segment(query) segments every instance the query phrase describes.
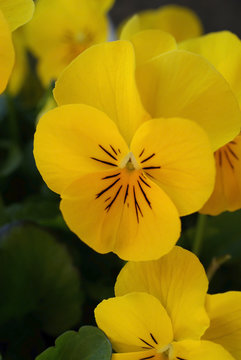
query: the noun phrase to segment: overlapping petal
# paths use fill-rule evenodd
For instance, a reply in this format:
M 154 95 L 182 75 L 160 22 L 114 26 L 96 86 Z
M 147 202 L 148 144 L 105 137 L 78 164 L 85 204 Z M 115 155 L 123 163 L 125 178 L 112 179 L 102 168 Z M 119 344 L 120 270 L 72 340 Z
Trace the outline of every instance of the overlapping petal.
M 201 22 L 198 17 L 191 9 L 184 7 L 176 5 L 168 5 L 161 8 L 157 10 L 150 10 L 141 12 L 130 19 L 125 25 L 122 30 L 122 36 L 126 36 L 126 34 L 132 35 L 140 31 L 148 29 L 157 29 L 165 31 L 171 34 L 175 37 L 178 42 L 187 39 L 201 35 L 202 31 L 202 27 Z
M 220 74 L 201 56 L 184 51 L 179 50 L 166 53 L 152 60 L 137 68 L 137 81 L 142 100 L 145 107 L 153 117 L 183 117 L 197 122 L 208 134 L 214 151 L 233 139 L 240 132 L 240 110 L 236 99 L 228 84 Z
M 200 209 L 210 196 L 213 190 L 215 178 L 215 168 L 212 150 L 209 140 L 205 132 L 196 124 L 192 121 L 180 118 L 171 118 L 169 119 L 154 119 L 143 124 L 137 131 L 131 143 L 131 149 L 138 160 L 140 165 L 152 179 L 155 182 L 168 194 L 177 208 L 181 216 L 192 213 Z
M 4 91 L 7 85 L 14 63 L 14 51 L 12 42 L 11 35 L 8 25 L 1 10 L 0 11 L 0 39 L 1 43 L 0 54 L 0 94 Z
M 216 165 L 216 178 L 215 187 L 213 192 L 211 196 L 207 202 L 201 210 L 201 213 L 213 215 L 217 215 L 226 210 L 233 211 L 237 210 L 241 208 L 241 134 L 228 144 L 221 148 L 215 153 Z
M 205 339 L 222 345 L 225 349 L 229 351 L 232 356 L 236 359 L 240 359 L 241 355 L 241 345 L 240 341 L 241 337 L 241 292 L 230 292 L 232 291 L 221 294 L 208 295 L 206 305 L 208 314 L 211 320 L 210 325 L 203 337 Z
M 121 297 L 117 297 L 106 300 L 99 304 L 95 310 L 95 316 L 98 327 L 104 331 L 110 340 L 115 350 L 119 352 L 139 351 L 147 349 L 151 350 L 155 348 L 161 349 L 166 346 L 172 341 L 173 337 L 172 325 L 166 311 L 158 299 L 149 294 L 134 292 Z M 141 357 L 145 357 L 145 354 Z
M 120 258 L 127 260 L 140 261 L 154 259 L 158 258 L 170 251 L 175 244 L 180 234 L 180 222 L 177 210 L 171 201 L 161 188 L 144 176 L 141 171 L 134 170 L 133 172 L 126 169 L 121 170 L 113 167 L 113 170 L 87 175 L 75 182 L 61 194 L 62 199 L 60 207 L 66 222 L 70 229 L 92 248 L 101 253 L 106 253 L 112 251 L 117 254 Z
M 215 67 L 224 77 L 227 80 L 238 99 L 240 105 L 241 107 L 241 69 L 240 65 L 241 61 L 241 42 L 239 38 L 234 34 L 228 31 L 220 31 L 222 32 L 212 33 L 195 39 L 191 39 L 181 43 L 179 46 L 182 49 L 190 51 L 201 55 L 211 62 Z
M 0 8 L 4 15 L 4 16 L 8 23 L 10 30 L 12 31 L 24 24 L 31 19 L 34 11 L 34 4 L 33 0 L 0 0 Z
M 145 262 L 130 262 L 126 264 L 119 274 L 115 287 L 116 296 L 120 296 L 135 291 L 146 292 L 151 294 L 159 299 L 170 317 L 173 325 L 174 339 L 181 340 L 186 338 L 199 339 L 207 328 L 209 324 L 209 319 L 204 307 L 207 289 L 208 289 L 208 281 L 204 269 L 196 256 L 186 250 L 176 246 L 171 252 L 160 259 L 156 261 Z
M 45 114 L 41 119 L 38 124 L 34 142 L 34 154 L 37 166 L 48 186 L 55 192 L 60 193 L 73 182 L 78 179 L 84 174 L 111 169 L 113 166 L 109 164 L 116 160 L 120 153 L 116 155 L 110 146 L 110 144 L 121 151 L 123 156 L 128 152 L 128 148 L 125 142 L 120 135 L 116 126 L 105 114 L 94 108 L 85 105 L 76 104 L 59 107 L 54 109 Z M 102 149 L 108 149 L 110 154 L 112 152 L 112 157 Z M 103 160 L 103 162 L 93 160 L 92 158 Z
M 59 105 L 71 103 L 84 103 L 92 106 L 106 113 L 117 125 L 123 137 L 129 142 L 139 125 L 149 118 L 149 116 L 144 109 L 140 100 L 135 80 L 135 58 L 133 46 L 128 41 L 119 41 L 111 43 L 107 43 L 94 46 L 88 49 L 71 63 L 62 74 L 57 81 L 54 93 L 56 101 Z M 98 67 L 96 64 L 96 59 L 98 59 Z
M 178 342 L 173 344 L 174 348 L 174 353 L 177 359 L 182 359 L 201 360 L 205 359 L 206 360 L 235 360 L 228 351 L 221 346 L 212 342 L 208 341 L 202 341 L 184 340 L 186 341 Z

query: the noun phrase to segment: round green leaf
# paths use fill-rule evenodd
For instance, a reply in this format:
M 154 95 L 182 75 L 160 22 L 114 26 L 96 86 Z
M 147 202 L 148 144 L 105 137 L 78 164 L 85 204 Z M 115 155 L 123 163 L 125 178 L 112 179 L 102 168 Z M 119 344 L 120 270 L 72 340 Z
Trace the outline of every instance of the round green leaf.
M 111 344 L 102 331 L 95 327 L 89 326 L 85 326 L 80 328 L 78 332 L 73 331 L 69 331 L 65 333 L 58 338 L 55 343 L 55 347 L 51 347 L 38 356 L 35 360 L 103 360 L 110 360 L 112 353 Z

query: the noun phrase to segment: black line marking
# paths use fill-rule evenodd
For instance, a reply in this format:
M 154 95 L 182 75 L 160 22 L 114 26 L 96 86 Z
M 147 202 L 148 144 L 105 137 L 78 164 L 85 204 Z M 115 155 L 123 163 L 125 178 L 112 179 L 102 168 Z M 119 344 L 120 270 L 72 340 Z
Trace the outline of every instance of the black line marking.
M 236 154 L 229 146 L 228 144 L 227 147 L 230 152 L 236 160 L 239 160 L 239 158 Z
M 92 157 L 90 158 L 92 159 L 99 162 L 112 166 L 117 167 L 117 164 L 113 164 L 113 163 L 102 160 Z
M 146 173 L 147 175 L 152 178 L 155 179 L 155 177 L 147 172 Z
M 117 158 L 114 156 L 107 150 L 101 145 L 98 146 L 108 155 L 113 159 L 117 161 Z
M 143 169 L 148 170 L 155 169 L 159 169 L 162 167 L 160 166 L 151 166 L 147 167 L 143 167 Z
M 111 148 L 116 155 L 117 155 L 117 153 L 115 149 L 114 149 L 112 145 L 110 145 Z
M 145 150 L 144 147 L 143 149 L 139 155 L 140 158 L 143 154 Z
M 153 346 L 146 341 L 141 338 L 139 338 L 140 340 L 151 348 L 155 348 Z
M 127 184 L 125 195 L 124 200 L 124 204 L 125 204 L 128 194 L 129 188 L 129 184 Z
M 122 150 L 118 149 L 118 152 L 121 153 L 121 151 Z
M 222 153 L 220 149 L 219 154 L 219 165 L 221 168 L 222 164 Z
M 151 203 L 148 198 L 139 181 L 140 180 L 137 180 L 139 187 L 147 203 L 152 210 L 152 208 Z
M 139 178 L 144 184 L 150 188 L 152 187 L 143 179 L 142 178 L 140 175 Z
M 232 169 L 234 169 L 234 167 L 232 163 L 226 150 L 224 150 L 224 153 L 229 164 Z
M 139 217 L 138 210 L 143 218 L 143 214 L 140 207 L 138 202 L 136 198 L 135 187 L 133 184 L 133 191 L 134 199 L 136 214 L 138 224 L 139 222 Z
M 120 192 L 123 185 L 121 185 L 118 190 L 112 201 L 111 200 L 110 204 L 104 209 L 108 211 L 106 212 L 108 212 L 113 204 L 117 198 Z
M 179 360 L 186 360 L 186 359 L 178 357 L 175 357 Z
M 96 200 L 98 198 L 111 188 L 121 179 L 119 177 L 118 179 L 113 182 L 113 183 L 106 188 L 96 195 Z
M 157 344 L 159 343 L 157 341 L 151 332 L 150 335 L 153 341 Z
M 238 144 L 234 141 L 230 141 L 230 143 L 235 145 Z
M 106 202 L 110 199 L 112 198 L 110 197 L 109 197 L 104 201 Z
M 155 153 L 153 153 L 153 154 L 146 158 L 141 161 L 141 163 L 143 163 L 149 160 L 155 156 Z
M 120 175 L 120 171 L 119 173 L 113 175 L 107 176 L 103 178 L 102 179 L 102 180 L 112 178 L 117 176 Z
M 141 360 L 145 360 L 153 358 L 155 355 L 153 355 L 139 359 Z

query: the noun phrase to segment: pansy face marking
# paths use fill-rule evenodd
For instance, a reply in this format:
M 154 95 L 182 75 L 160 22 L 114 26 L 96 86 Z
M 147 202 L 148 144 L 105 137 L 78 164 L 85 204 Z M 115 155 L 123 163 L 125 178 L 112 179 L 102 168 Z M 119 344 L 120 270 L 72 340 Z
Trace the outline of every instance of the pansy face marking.
M 239 160 L 239 158 L 235 151 L 235 145 L 237 145 L 236 141 L 232 140 L 234 141 L 232 141 L 217 151 L 215 153 L 215 157 L 217 162 L 220 167 L 222 167 L 223 163 L 225 160 L 232 170 L 234 170 L 234 166 L 235 162 Z

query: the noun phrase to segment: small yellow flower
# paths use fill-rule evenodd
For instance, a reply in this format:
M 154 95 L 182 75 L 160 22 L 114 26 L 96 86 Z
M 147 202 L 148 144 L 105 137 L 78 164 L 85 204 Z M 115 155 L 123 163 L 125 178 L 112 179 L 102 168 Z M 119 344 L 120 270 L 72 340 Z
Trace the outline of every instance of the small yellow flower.
M 201 22 L 199 18 L 191 9 L 184 7 L 176 5 L 166 5 L 168 6 L 163 6 L 156 10 L 146 10 L 139 13 L 135 15 L 123 25 L 120 35 L 121 39 L 129 39 L 135 34 L 141 31 L 149 29 L 156 29 L 164 31 L 169 33 L 173 35 L 177 42 L 179 42 L 191 38 L 196 37 L 201 35 L 203 31 Z
M 241 292 L 230 292 L 214 295 L 207 295 L 208 281 L 204 269 L 195 255 L 190 252 L 176 246 L 169 254 L 156 261 L 148 262 L 131 262 L 126 264 L 119 274 L 115 287 L 116 297 L 106 300 L 99 304 L 95 310 L 96 323 L 108 336 L 116 353 L 112 354 L 112 360 L 145 360 L 149 359 L 158 360 L 239 360 L 241 353 L 240 337 L 241 333 Z
M 213 148 L 237 134 L 240 124 L 240 111 L 228 86 L 221 76 L 202 58 L 193 54 L 177 50 L 170 51 L 145 62 L 143 56 L 136 69 L 135 56 L 140 52 L 139 45 L 146 49 L 149 43 L 148 36 L 144 41 L 134 42 L 121 41 L 100 44 L 90 48 L 73 61 L 62 74 L 56 84 L 55 97 L 59 107 L 46 114 L 40 119 L 35 136 L 34 153 L 38 168 L 44 179 L 50 188 L 61 195 L 61 210 L 68 225 L 83 241 L 100 253 L 112 251 L 124 259 L 143 260 L 156 259 L 171 250 L 178 238 L 180 231 L 180 216 L 189 214 L 200 209 L 212 191 L 214 178 L 213 157 L 207 136 L 195 121 L 207 130 Z M 140 94 L 143 102 L 150 111 L 146 111 L 141 102 Z M 139 78 L 139 92 L 135 82 Z M 161 33 L 162 37 L 171 35 Z
M 203 213 L 213 215 L 217 215 L 226 210 L 233 211 L 241 208 L 241 136 L 238 135 L 215 152 L 216 168 L 217 168 L 215 189 L 212 195 L 201 211 Z M 186 41 L 180 44 L 180 48 L 186 50 L 199 54 L 209 60 L 224 77 L 228 82 L 236 97 L 241 108 L 241 42 L 239 38 L 233 34 L 227 31 L 223 31 L 207 35 L 194 39 Z
M 28 45 L 30 49 L 39 60 L 37 69 L 40 78 L 44 85 L 48 86 L 49 82 L 56 79 L 62 71 L 73 59 L 87 48 L 94 44 L 108 40 L 108 21 L 106 12 L 114 1 L 94 0 L 38 0 L 35 13 L 33 18 L 26 28 L 26 33 Z
M 0 62 L 0 94 L 4 91 L 6 87 L 13 68 L 14 62 L 14 50 L 11 35 L 11 31 L 13 31 L 28 21 L 29 21 L 32 16 L 34 8 L 34 4 L 32 0 L 0 0 L 0 29 L 1 39 Z

